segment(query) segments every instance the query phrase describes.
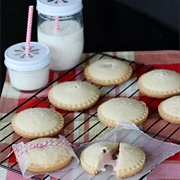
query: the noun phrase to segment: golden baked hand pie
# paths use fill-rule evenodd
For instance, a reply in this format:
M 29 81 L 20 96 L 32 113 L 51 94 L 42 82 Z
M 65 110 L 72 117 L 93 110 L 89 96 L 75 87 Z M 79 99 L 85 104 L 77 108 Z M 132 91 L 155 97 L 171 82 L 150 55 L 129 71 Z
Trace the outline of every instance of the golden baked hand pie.
M 109 127 L 114 128 L 118 125 L 121 125 L 125 121 L 127 120 L 137 125 L 141 124 L 142 123 L 147 119 L 149 110 L 148 109 L 148 108 L 144 102 L 133 99 L 121 97 L 122 98 L 113 98 L 103 103 L 98 107 L 97 112 L 98 118 L 101 123 Z
M 49 102 L 50 100 L 51 104 L 58 108 L 71 111 L 75 111 L 87 109 L 91 107 L 96 104 L 99 99 L 100 95 L 100 92 L 98 88 L 94 85 L 88 82 L 82 81 L 70 81 L 66 82 L 60 83 L 56 85 L 51 89 L 50 90 L 48 94 Z
M 15 132 L 21 136 L 27 138 L 33 139 L 43 137 L 55 136 L 56 135 L 63 129 L 64 123 L 64 119 L 62 115 L 58 112 L 54 110 L 46 108 L 30 108 L 22 111 L 21 111 L 14 116 L 12 120 L 12 126 Z
M 21 154 L 25 153 L 27 160 L 29 164 L 27 168 L 27 171 L 31 172 L 36 174 L 49 173 L 62 169 L 68 165 L 72 160 L 73 157 L 71 156 L 69 151 L 67 147 L 67 145 L 56 145 L 59 143 L 60 139 L 56 138 L 38 138 L 40 139 L 33 140 L 25 144 L 25 146 L 18 151 L 19 155 L 17 159 L 19 161 L 21 157 Z M 41 147 L 36 147 L 39 144 L 48 144 L 47 140 L 49 140 L 54 143 L 50 145 L 45 146 Z M 36 148 L 32 148 L 32 146 L 36 146 L 34 147 Z
M 117 85 L 121 84 L 125 82 L 131 77 L 133 69 L 132 68 L 128 63 L 115 59 L 102 59 L 94 62 L 85 67 L 84 72 L 84 74 L 86 78 L 88 81 L 98 85 L 106 86 L 110 86 Z
M 180 124 L 180 96 L 175 96 L 171 97 L 163 101 L 159 104 L 158 109 L 159 114 L 162 118 L 163 119 L 171 123 L 178 124 Z
M 137 146 L 126 143 L 121 143 L 113 142 L 101 141 L 103 142 L 98 142 L 91 145 L 85 148 L 82 152 L 80 158 L 82 168 L 87 172 L 91 174 L 95 175 L 101 171 L 106 171 L 105 166 L 107 165 L 111 165 L 115 173 L 117 178 L 123 178 L 132 176 L 136 174 L 142 170 L 144 166 L 145 162 L 146 156 L 143 150 Z
M 158 70 L 153 70 L 146 73 L 140 76 L 140 77 L 138 80 L 138 85 L 140 93 L 141 93 L 146 96 L 154 98 L 162 99 L 170 97 L 176 95 L 180 94 L 180 73 L 174 72 L 176 71 L 161 69 L 156 69 Z

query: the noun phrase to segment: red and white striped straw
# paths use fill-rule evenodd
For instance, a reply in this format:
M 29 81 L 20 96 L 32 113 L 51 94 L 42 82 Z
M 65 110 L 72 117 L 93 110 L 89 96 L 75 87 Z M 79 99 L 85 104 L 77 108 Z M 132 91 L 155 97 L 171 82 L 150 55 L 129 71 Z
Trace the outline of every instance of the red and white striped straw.
M 34 6 L 31 5 L 30 7 L 29 5 L 28 16 L 27 28 L 26 35 L 26 47 L 25 51 L 27 54 L 30 50 L 30 44 L 31 38 L 32 26 L 33 14 Z
M 54 27 L 54 31 L 58 31 L 59 27 L 59 17 L 57 17 L 59 16 L 55 17 Z M 56 1 L 58 5 L 60 2 L 59 0 Z
M 57 17 L 59 16 L 55 17 L 54 27 L 54 31 L 58 31 L 59 27 L 59 17 Z

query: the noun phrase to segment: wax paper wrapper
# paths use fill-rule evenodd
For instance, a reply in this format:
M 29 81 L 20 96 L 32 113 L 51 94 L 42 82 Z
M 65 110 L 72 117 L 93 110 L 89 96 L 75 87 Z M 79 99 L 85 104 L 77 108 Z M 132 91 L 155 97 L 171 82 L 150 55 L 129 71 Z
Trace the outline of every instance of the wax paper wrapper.
M 25 143 L 21 142 L 17 144 L 13 144 L 12 147 L 17 159 L 18 159 L 18 163 L 21 171 L 24 178 L 29 178 L 35 176 L 35 174 L 27 171 L 27 166 L 28 168 L 29 163 L 27 159 L 26 153 L 20 154 L 18 157 L 17 152 L 17 150 L 18 148 L 23 146 L 24 144 Z M 79 163 L 79 159 L 78 158 L 74 152 L 74 151 L 70 145 L 65 145 L 69 152 L 72 157 L 73 155 L 73 158 L 70 164 L 64 168 L 55 172 L 48 174 L 53 177 L 58 178 L 71 169 L 75 168 L 77 167 Z M 64 140 L 67 142 L 66 138 L 62 136 L 59 136 L 59 139 Z M 47 175 L 46 173 L 45 177 Z
M 169 157 L 180 151 L 180 145 L 175 144 L 167 142 L 160 141 L 149 136 L 142 131 L 135 125 L 129 122 L 117 127 L 101 138 L 99 138 L 81 146 L 75 150 L 76 153 L 78 157 L 79 157 L 83 149 L 93 143 L 101 141 L 110 141 L 123 142 L 133 144 L 138 146 L 143 149 L 146 155 L 146 161 L 143 170 L 137 174 L 131 177 L 125 178 L 122 179 L 131 180 L 137 180 L 139 179 L 148 173 L 160 163 Z M 111 180 L 117 180 L 115 173 L 112 172 L 112 168 L 113 167 L 109 166 L 106 167 L 106 171 L 101 172 L 94 176 L 94 175 L 89 174 L 83 170 L 80 164 L 76 167 L 77 168 L 71 170 L 65 174 L 61 177 L 61 180 L 71 179 L 82 180 L 86 179 L 87 180 L 94 179 L 92 180 L 97 180 L 101 179 L 106 180 L 106 179 Z

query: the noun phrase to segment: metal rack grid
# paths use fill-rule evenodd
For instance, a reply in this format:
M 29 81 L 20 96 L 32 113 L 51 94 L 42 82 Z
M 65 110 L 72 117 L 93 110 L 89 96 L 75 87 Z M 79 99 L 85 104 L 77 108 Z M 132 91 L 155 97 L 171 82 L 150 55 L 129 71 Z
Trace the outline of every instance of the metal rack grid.
M 179 125 L 175 125 L 162 120 L 158 114 L 157 110 L 158 104 L 162 101 L 160 100 L 140 95 L 137 84 L 138 78 L 140 75 L 151 70 L 156 69 L 152 66 L 150 66 L 125 59 L 103 53 L 96 53 L 87 58 L 74 68 L 63 74 L 49 84 L 45 87 L 26 100 L 7 114 L 0 119 L 0 122 L 7 122 L 5 126 L 1 127 L 0 132 L 1 133 L 6 130 L 7 134 L 0 139 L 0 143 L 4 145 L 0 147 L 0 167 L 7 169 L 16 173 L 21 174 L 19 169 L 17 163 L 18 162 L 14 163 L 15 156 L 13 154 L 8 157 L 7 156 L 11 150 L 11 146 L 22 141 L 25 142 L 30 141 L 17 135 L 12 129 L 10 119 L 12 118 L 12 114 L 27 108 L 42 107 L 51 108 L 52 106 L 48 100 L 47 93 L 46 96 L 41 97 L 40 94 L 57 83 L 64 81 L 65 79 L 69 81 L 74 80 L 80 80 L 84 81 L 86 80 L 83 74 L 83 70 L 84 66 L 98 58 L 115 58 L 128 63 L 133 67 L 133 74 L 131 78 L 126 82 L 118 86 L 114 86 L 108 87 L 98 86 L 101 92 L 100 101 L 104 101 L 108 97 L 117 97 L 122 96 L 130 98 L 135 98 L 145 102 L 149 109 L 149 115 L 148 120 L 143 123 L 141 128 L 144 132 L 148 134 L 152 137 L 158 139 L 162 141 L 169 141 L 180 145 L 180 136 L 178 135 L 180 127 Z M 94 119 L 97 119 L 97 115 L 96 108 L 92 108 L 87 110 L 76 112 L 63 111 L 59 109 L 55 108 L 55 109 L 62 114 L 65 119 L 64 136 L 72 143 L 81 142 L 81 138 L 85 141 L 91 141 L 96 138 L 100 136 L 108 130 L 108 128 L 104 126 L 98 127 L 101 123 L 97 120 L 96 122 Z M 73 124 L 80 116 L 83 116 L 83 120 L 78 125 L 74 126 Z M 35 176 L 31 179 L 41 179 L 39 176 Z M 87 134 L 91 134 L 91 136 L 88 140 L 86 137 Z M 75 74 L 75 68 L 79 69 Z M 48 174 L 47 176 L 42 179 L 48 179 Z M 89 123 L 92 119 L 93 123 Z M 12 143 L 8 143 L 10 139 Z M 97 127 L 98 131 L 96 130 L 94 131 Z

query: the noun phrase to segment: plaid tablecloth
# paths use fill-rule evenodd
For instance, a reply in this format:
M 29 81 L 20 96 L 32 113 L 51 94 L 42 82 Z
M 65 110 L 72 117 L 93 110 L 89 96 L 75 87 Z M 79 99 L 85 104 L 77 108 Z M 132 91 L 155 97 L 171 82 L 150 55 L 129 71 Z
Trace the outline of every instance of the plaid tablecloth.
M 2 159 L 5 159 L 11 149 L 10 147 L 12 142 L 19 142 L 19 136 L 13 132 L 12 128 L 10 124 L 12 116 L 17 112 L 30 107 L 35 106 L 45 107 L 49 105 L 47 99 L 40 103 L 38 101 L 46 97 L 49 90 L 53 85 L 59 82 L 71 80 L 78 80 L 84 78 L 82 73 L 84 65 L 88 64 L 90 62 L 87 60 L 86 62 L 79 66 L 74 70 L 65 75 L 64 77 L 62 73 L 50 72 L 49 84 L 56 79 L 61 76 L 62 77 L 44 90 L 42 92 L 38 93 L 38 97 L 34 98 L 35 92 L 20 92 L 15 89 L 10 85 L 8 73 L 7 73 L 0 101 L 0 116 L 2 117 L 0 124 L 0 137 L 1 163 L 4 167 L 0 167 L 0 179 L 3 180 L 19 180 L 24 179 L 22 176 L 15 172 L 5 169 L 7 167 L 11 169 L 11 165 L 17 161 L 14 156 L 2 162 Z M 156 68 L 168 69 L 173 70 L 180 73 L 180 51 L 168 50 L 170 51 L 156 51 L 122 52 L 107 52 L 105 54 L 119 57 L 123 59 L 127 59 L 132 62 L 136 62 L 138 63 L 133 65 L 135 66 L 143 64 L 153 66 Z M 141 125 L 142 130 L 146 131 L 152 136 L 163 141 L 171 141 L 180 144 L 180 129 L 179 125 L 168 124 L 162 120 L 155 118 L 157 115 L 157 109 L 155 113 L 153 107 L 154 105 L 149 103 L 150 116 L 148 120 Z M 82 117 L 77 120 L 72 122 L 76 112 L 71 112 L 66 119 L 66 126 L 61 134 L 67 137 L 70 142 L 74 141 L 78 143 L 86 142 L 91 139 L 94 135 L 99 133 L 104 127 L 103 125 L 99 124 L 95 130 L 88 133 L 84 133 L 98 121 L 95 120 L 88 123 L 81 124 L 85 114 L 81 115 Z M 176 180 L 180 179 L 180 153 L 178 153 L 173 156 L 167 159 L 161 163 L 148 174 L 144 179 L 151 180 L 165 180 L 171 179 Z M 137 84 L 132 86 L 121 94 L 123 96 L 131 96 L 141 98 L 141 96 L 138 91 L 133 94 L 133 93 L 136 88 L 137 90 Z M 137 71 L 128 83 L 124 83 L 128 86 L 131 81 L 136 82 L 136 80 L 143 72 Z M 114 94 L 126 85 L 121 85 L 111 91 L 110 96 L 114 93 Z M 86 53 L 82 55 L 82 59 L 88 59 L 94 53 Z M 142 98 L 147 104 L 149 102 L 149 98 Z M 107 132 L 110 129 L 106 128 L 101 135 Z M 95 108 L 92 108 L 88 113 L 93 113 Z M 161 100 L 155 101 L 156 107 Z M 3 118 L 7 113 L 11 112 L 6 118 Z M 56 178 L 48 177 L 47 179 L 53 180 Z M 25 139 L 20 139 L 21 141 L 24 140 L 24 142 L 29 141 Z M 26 100 L 31 97 L 34 97 L 29 101 Z M 79 129 L 76 131 L 72 132 L 73 129 Z M 21 105 L 18 109 L 14 109 L 20 105 Z M 67 112 L 59 111 L 63 114 Z M 5 145 L 8 147 L 4 150 Z M 159 136 L 155 137 L 157 133 Z M 102 87 L 102 92 L 104 91 Z

